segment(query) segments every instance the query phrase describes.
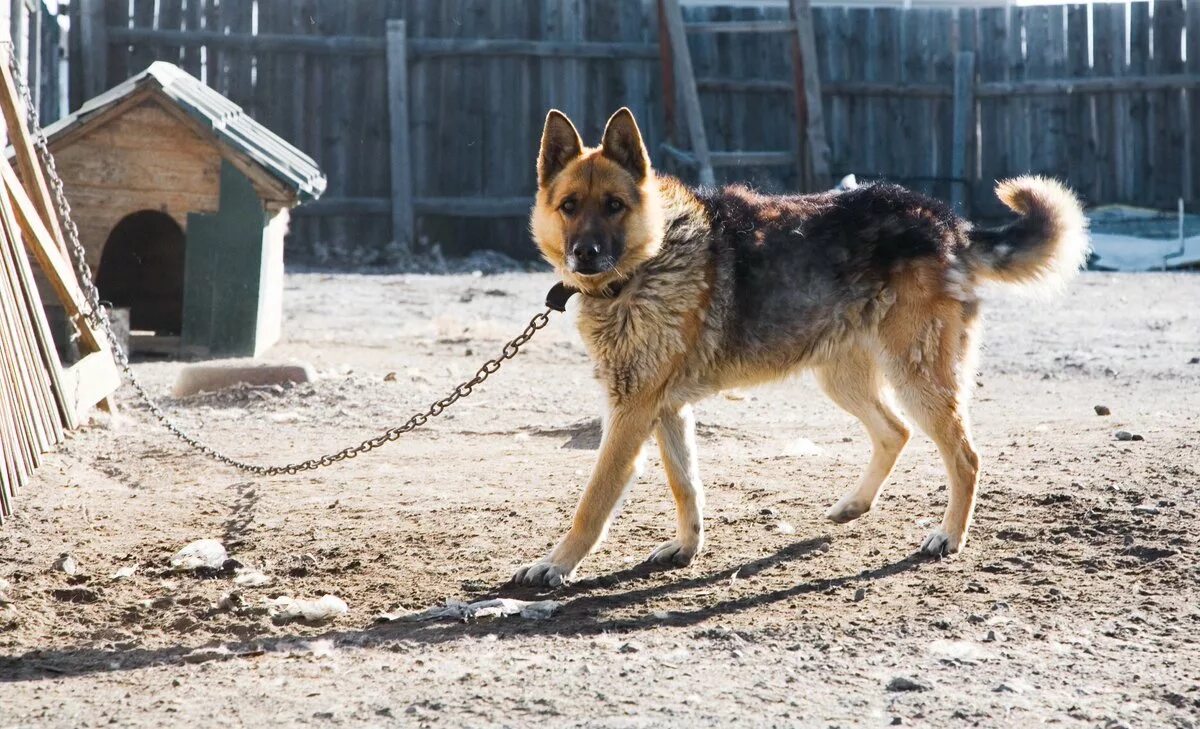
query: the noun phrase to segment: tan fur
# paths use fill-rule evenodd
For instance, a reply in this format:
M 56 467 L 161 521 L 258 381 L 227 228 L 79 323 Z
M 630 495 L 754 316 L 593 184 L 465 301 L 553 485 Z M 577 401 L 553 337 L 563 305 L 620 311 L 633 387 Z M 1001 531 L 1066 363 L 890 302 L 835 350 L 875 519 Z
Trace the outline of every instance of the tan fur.
M 877 285 L 864 278 L 856 295 L 804 318 L 815 334 L 793 346 L 728 347 L 729 331 L 737 331 L 739 313 L 730 304 L 733 264 L 719 256 L 709 242 L 717 227 L 697 195 L 671 178 L 656 176 L 646 159 L 615 163 L 608 149 L 614 122 L 623 124 L 619 156 L 644 149 L 628 111 L 622 110 L 611 119 L 602 147 L 586 148 L 572 141 L 575 128 L 551 112 L 539 165 L 542 177 L 530 228 L 542 253 L 566 283 L 585 292 L 578 304 L 578 327 L 606 392 L 608 408 L 599 458 L 566 536 L 541 560 L 518 571 L 517 583 L 558 585 L 569 579 L 582 559 L 599 543 L 621 498 L 636 475 L 644 444 L 655 433 L 676 507 L 676 533 L 649 556 L 652 563 L 688 565 L 703 546 L 703 493 L 697 463 L 692 403 L 722 389 L 773 380 L 811 367 L 829 398 L 862 421 L 873 446 L 870 462 L 858 483 L 831 508 L 827 517 L 840 524 L 870 511 L 910 436 L 909 428 L 893 408 L 891 389 L 908 414 L 937 444 L 950 478 L 949 498 L 943 522 L 921 545 L 929 554 L 951 554 L 964 546 L 974 507 L 980 460 L 972 444 L 966 407 L 974 370 L 978 335 L 978 300 L 973 293 L 979 278 L 1009 277 L 1021 280 L 1066 276 L 1081 257 L 1075 199 L 1056 183 L 1031 177 L 1000 185 L 999 195 L 1018 213 L 1051 223 L 1049 240 L 1021 253 L 1030 260 L 993 261 L 984 243 L 959 259 L 924 255 L 899 261 Z M 582 198 L 616 194 L 640 201 L 620 218 L 628 245 L 613 271 L 581 278 L 567 269 L 565 252 L 574 226 L 599 224 L 563 215 L 557 207 L 567 193 Z M 766 221 L 826 210 L 837 201 L 831 194 L 777 199 L 732 189 Z M 887 237 L 904 230 L 904 222 L 883 218 L 871 232 Z M 939 213 L 916 206 L 910 215 L 940 225 Z M 971 227 L 964 222 L 940 230 L 963 241 Z M 623 284 L 614 295 L 609 287 L 616 280 Z

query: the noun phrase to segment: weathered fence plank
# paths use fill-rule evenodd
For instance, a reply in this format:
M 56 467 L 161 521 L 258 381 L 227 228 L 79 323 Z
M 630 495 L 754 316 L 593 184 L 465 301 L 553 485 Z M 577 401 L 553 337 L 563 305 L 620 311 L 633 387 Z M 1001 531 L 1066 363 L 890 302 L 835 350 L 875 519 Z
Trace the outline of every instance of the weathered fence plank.
M 157 59 L 179 63 L 317 159 L 331 179 L 326 200 L 296 211 L 288 255 L 313 262 L 386 263 L 407 251 L 393 229 L 406 228 L 408 247 L 426 240 L 453 254 L 483 245 L 526 256 L 530 254 L 523 218 L 534 188 L 533 159 L 545 109 L 558 105 L 572 116 L 589 142 L 595 142 L 607 116 L 621 104 L 633 107 L 656 163 L 695 180 L 695 154 L 668 154 L 664 117 L 673 111 L 676 57 L 660 67 L 660 41 L 671 29 L 658 23 L 656 2 L 629 0 L 525 0 L 503 3 L 472 0 L 81 0 L 71 4 L 71 102 L 76 105 Z M 1200 207 L 1200 168 L 1194 127 L 1200 120 L 1200 0 L 1157 0 L 1152 16 L 1146 3 L 997 8 L 884 8 L 823 6 L 811 9 L 811 23 L 794 24 L 787 6 L 686 6 L 683 31 L 697 80 L 695 98 L 718 180 L 748 180 L 768 190 L 794 190 L 797 174 L 782 150 L 811 147 L 813 133 L 797 135 L 791 38 L 807 27 L 816 42 L 810 65 L 821 90 L 803 101 L 824 119 L 831 173 L 887 177 L 952 199 L 986 215 L 999 210 L 989 191 L 995 179 L 1032 171 L 1064 177 L 1094 203 L 1121 202 L 1165 207 L 1181 194 L 1191 207 Z M 388 48 L 387 20 L 406 20 L 407 124 L 399 120 Z M 409 135 L 407 194 L 394 139 Z M 975 79 L 968 83 L 960 66 L 965 52 L 973 52 Z M 1179 41 L 1187 27 L 1187 63 Z M 675 148 L 695 148 L 681 138 Z

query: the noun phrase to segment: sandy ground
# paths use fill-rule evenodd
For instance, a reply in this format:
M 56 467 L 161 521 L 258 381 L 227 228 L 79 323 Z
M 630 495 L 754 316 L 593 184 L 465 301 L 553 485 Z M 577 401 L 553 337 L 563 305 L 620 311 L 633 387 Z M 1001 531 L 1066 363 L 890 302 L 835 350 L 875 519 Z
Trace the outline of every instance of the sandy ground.
M 578 583 L 545 596 L 502 587 L 516 567 L 541 555 L 563 530 L 595 454 L 598 391 L 570 316 L 557 316 L 516 361 L 431 426 L 369 456 L 299 477 L 248 478 L 189 454 L 154 426 L 125 390 L 122 421 L 77 432 L 47 463 L 0 534 L 0 578 L 10 583 L 0 608 L 0 726 L 188 725 L 634 726 L 1200 726 L 1200 363 L 1200 277 L 1088 274 L 1063 299 L 1048 303 L 996 292 L 988 298 L 985 344 L 972 415 L 985 467 L 974 530 L 966 553 L 938 562 L 916 558 L 913 550 L 945 505 L 944 474 L 931 443 L 921 435 L 908 447 L 877 511 L 846 527 L 826 523 L 821 514 L 865 467 L 870 445 L 855 421 L 824 400 L 809 377 L 705 402 L 698 410 L 702 465 L 709 500 L 707 553 L 688 569 L 652 573 L 638 564 L 673 528 L 673 508 L 656 454 L 604 545 L 582 566 Z M 404 418 L 468 375 L 538 310 L 549 276 L 443 277 L 306 274 L 288 278 L 286 338 L 271 357 L 312 362 L 322 380 L 282 392 L 245 391 L 168 401 L 172 415 L 233 453 L 275 463 L 357 441 Z M 496 596 L 560 601 L 552 618 L 377 623 L 377 616 Z M 173 551 L 202 536 L 221 540 L 235 559 L 270 576 L 269 585 L 240 586 L 230 574 L 174 574 L 167 563 Z M 264 604 L 279 595 L 314 599 L 328 592 L 345 600 L 350 613 L 322 625 L 273 621 Z M 136 369 L 158 392 L 167 393 L 180 364 L 142 363 Z M 63 551 L 79 563 L 73 577 L 52 567 Z M 1143 435 L 1144 441 L 1117 442 L 1118 428 Z

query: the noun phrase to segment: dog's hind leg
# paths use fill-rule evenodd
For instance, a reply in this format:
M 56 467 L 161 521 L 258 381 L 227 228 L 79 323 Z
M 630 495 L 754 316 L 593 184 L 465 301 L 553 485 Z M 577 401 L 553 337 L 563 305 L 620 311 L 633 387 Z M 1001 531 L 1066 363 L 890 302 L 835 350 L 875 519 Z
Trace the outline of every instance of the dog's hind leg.
M 974 369 L 976 304 L 954 301 L 925 308 L 920 316 L 905 317 L 884 333 L 885 348 L 890 353 L 888 375 L 905 410 L 937 445 L 948 473 L 950 487 L 947 507 L 941 525 L 923 540 L 921 550 L 931 555 L 942 556 L 959 551 L 965 544 L 973 512 L 980 460 L 972 442 L 966 406 Z
M 695 439 L 695 421 L 691 406 L 685 405 L 681 408 L 664 410 L 656 428 L 656 435 L 668 482 L 676 504 L 677 525 L 675 538 L 658 546 L 646 561 L 654 564 L 687 566 L 702 548 L 704 539 L 703 522 L 704 495 L 699 472 Z
M 872 356 L 864 350 L 855 348 L 832 364 L 819 368 L 816 372 L 818 382 L 829 397 L 838 405 L 861 421 L 871 439 L 873 449 L 871 459 L 857 486 L 847 492 L 827 513 L 827 518 L 837 523 L 846 523 L 868 512 L 873 506 L 883 485 L 893 468 L 910 435 L 909 430 L 887 401 L 884 380 Z

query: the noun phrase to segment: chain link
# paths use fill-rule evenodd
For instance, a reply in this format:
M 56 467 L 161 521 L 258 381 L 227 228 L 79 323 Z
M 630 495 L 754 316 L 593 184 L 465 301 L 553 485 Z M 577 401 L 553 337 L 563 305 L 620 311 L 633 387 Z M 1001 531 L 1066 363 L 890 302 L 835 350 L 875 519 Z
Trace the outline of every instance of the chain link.
M 55 200 L 63 231 L 88 310 L 82 313 L 92 326 L 104 332 L 117 362 L 136 394 L 163 427 L 177 438 L 206 457 L 242 471 L 262 476 L 292 475 L 329 466 L 373 450 L 398 439 L 404 434 L 423 426 L 459 400 L 472 394 L 473 390 L 498 371 L 505 361 L 513 359 L 536 332 L 549 324 L 550 307 L 535 315 L 521 334 L 505 344 L 499 357 L 486 361 L 472 378 L 458 385 L 446 396 L 434 402 L 425 410 L 414 414 L 404 423 L 356 445 L 303 461 L 282 465 L 267 465 L 250 463 L 228 455 L 193 436 L 172 419 L 155 400 L 131 368 L 127 354 L 112 330 L 86 257 L 63 185 L 27 85 L 10 41 L 2 41 L 7 48 L 10 70 L 27 111 L 28 122 L 37 152 Z

